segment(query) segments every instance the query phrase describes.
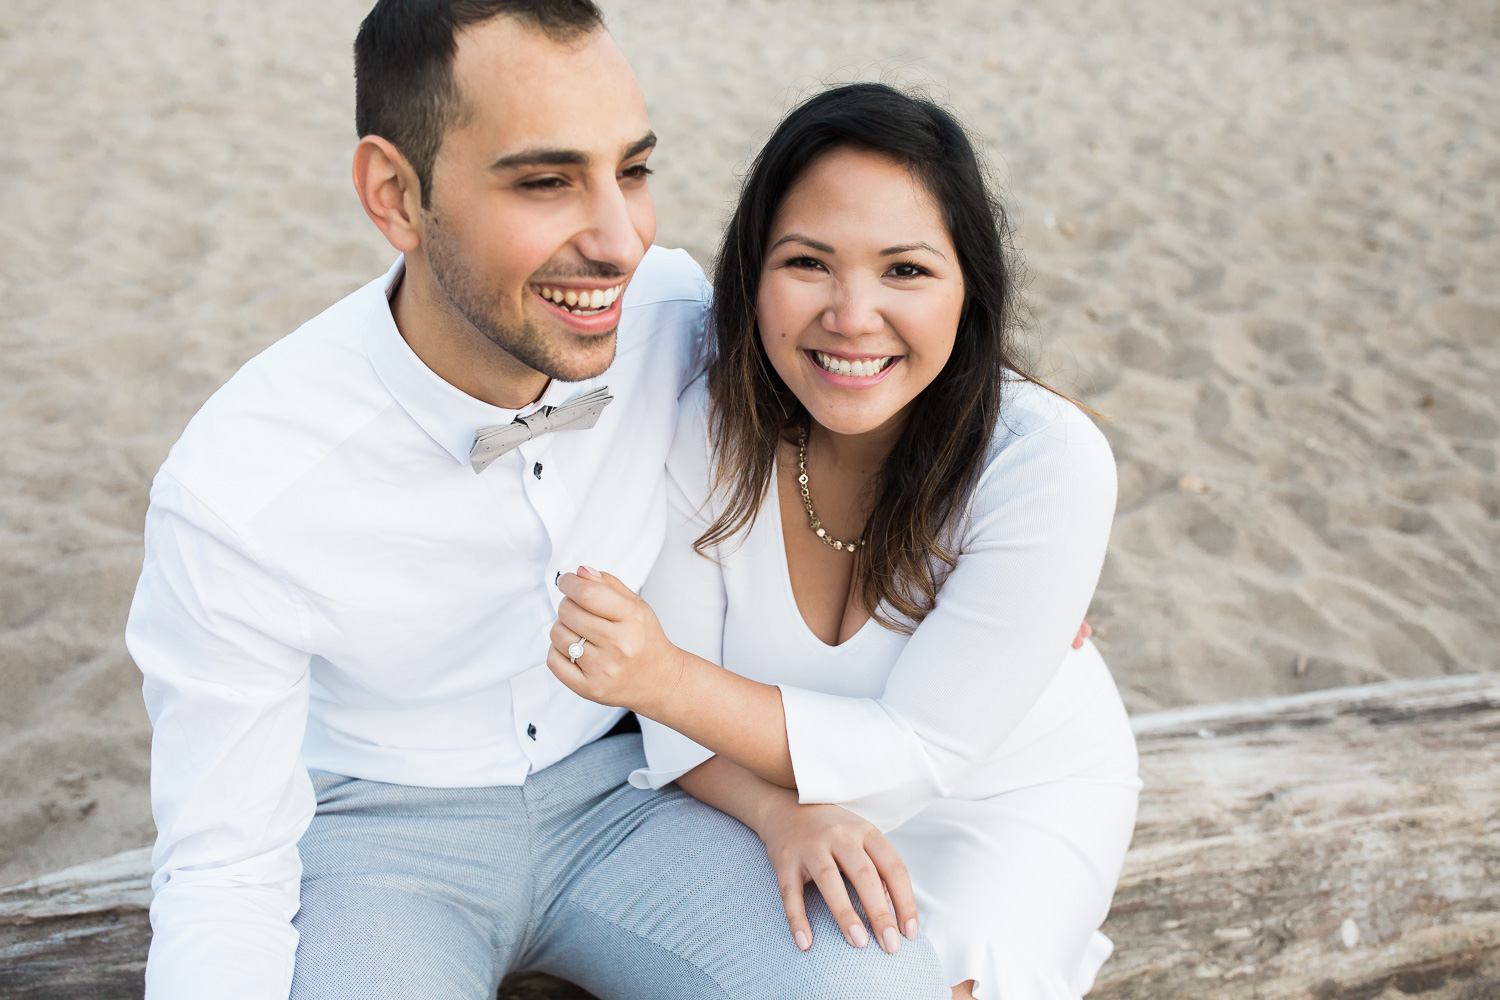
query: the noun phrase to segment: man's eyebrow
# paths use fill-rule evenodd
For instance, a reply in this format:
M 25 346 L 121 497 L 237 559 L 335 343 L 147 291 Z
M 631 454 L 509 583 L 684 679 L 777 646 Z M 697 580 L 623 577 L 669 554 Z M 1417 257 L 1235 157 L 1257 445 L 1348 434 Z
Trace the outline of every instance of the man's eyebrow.
M 785 243 L 794 242 L 802 244 L 817 251 L 830 254 L 836 253 L 835 249 L 831 246 L 801 234 L 791 233 L 780 238 L 771 246 L 770 250 L 774 250 Z
M 491 164 L 491 170 L 505 170 L 541 166 L 586 166 L 590 159 L 587 154 L 577 150 L 540 148 L 534 148 L 503 156 L 499 158 Z
M 498 158 L 491 165 L 490 170 L 510 170 L 544 166 L 588 166 L 592 158 L 584 151 L 558 148 L 532 148 Z M 623 161 L 655 147 L 657 138 L 653 131 L 627 146 L 621 157 Z
M 891 246 L 881 251 L 881 256 L 891 256 L 918 250 L 926 250 L 946 260 L 946 256 L 930 244 L 923 242 L 914 243 Z
M 621 157 L 622 162 L 654 148 L 659 140 L 653 131 L 648 131 L 643 137 L 626 147 Z

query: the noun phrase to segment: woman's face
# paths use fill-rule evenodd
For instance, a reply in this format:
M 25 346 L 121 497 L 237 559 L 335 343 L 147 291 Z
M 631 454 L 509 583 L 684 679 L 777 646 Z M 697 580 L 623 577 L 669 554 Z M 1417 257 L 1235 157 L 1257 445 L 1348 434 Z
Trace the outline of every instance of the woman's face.
M 964 299 L 964 284 L 955 251 L 935 200 L 906 168 L 878 154 L 844 148 L 823 156 L 791 187 L 773 219 L 757 300 L 759 334 L 772 365 L 817 422 L 836 434 L 863 434 L 899 425 L 912 401 L 941 371 L 952 351 Z

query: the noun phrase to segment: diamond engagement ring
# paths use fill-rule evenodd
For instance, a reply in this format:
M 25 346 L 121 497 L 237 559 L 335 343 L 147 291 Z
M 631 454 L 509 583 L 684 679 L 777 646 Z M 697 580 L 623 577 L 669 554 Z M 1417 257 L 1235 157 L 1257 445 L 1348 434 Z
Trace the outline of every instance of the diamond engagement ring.
M 568 646 L 567 650 L 567 654 L 571 662 L 576 665 L 577 659 L 584 651 L 586 640 L 580 637 L 577 641 Z

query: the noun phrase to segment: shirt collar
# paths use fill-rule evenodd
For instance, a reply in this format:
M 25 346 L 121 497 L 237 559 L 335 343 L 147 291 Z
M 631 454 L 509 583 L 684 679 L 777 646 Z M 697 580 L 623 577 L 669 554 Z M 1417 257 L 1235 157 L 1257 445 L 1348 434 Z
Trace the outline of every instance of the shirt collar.
M 516 416 L 530 414 L 545 405 L 558 405 L 580 392 L 581 383 L 565 383 L 553 378 L 539 400 L 518 410 L 500 408 L 466 394 L 432 371 L 411 349 L 398 330 L 390 308 L 390 298 L 404 275 L 404 256 L 399 257 L 382 279 L 367 285 L 369 317 L 366 326 L 366 349 L 373 367 L 388 390 L 419 426 L 458 461 L 467 466 L 477 428 L 512 422 Z

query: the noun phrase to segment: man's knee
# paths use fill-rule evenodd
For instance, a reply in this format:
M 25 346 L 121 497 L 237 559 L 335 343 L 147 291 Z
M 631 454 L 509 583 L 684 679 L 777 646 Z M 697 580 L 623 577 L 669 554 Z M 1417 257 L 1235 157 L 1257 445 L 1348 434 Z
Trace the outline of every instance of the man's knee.
M 950 1000 L 951 991 L 935 951 L 925 936 L 904 942 L 896 955 L 886 954 L 873 943 L 862 949 L 851 948 L 830 926 L 807 953 L 799 953 L 806 961 L 794 961 L 780 967 L 776 972 L 780 982 L 765 995 L 781 998 L 803 998 L 821 1000 Z
M 347 997 L 384 996 L 439 1000 L 491 1000 L 500 977 L 496 944 L 481 922 L 455 905 L 412 892 L 355 883 L 336 884 L 323 879 L 303 887 L 301 908 L 293 922 L 299 934 L 291 1000 L 340 1000 Z

